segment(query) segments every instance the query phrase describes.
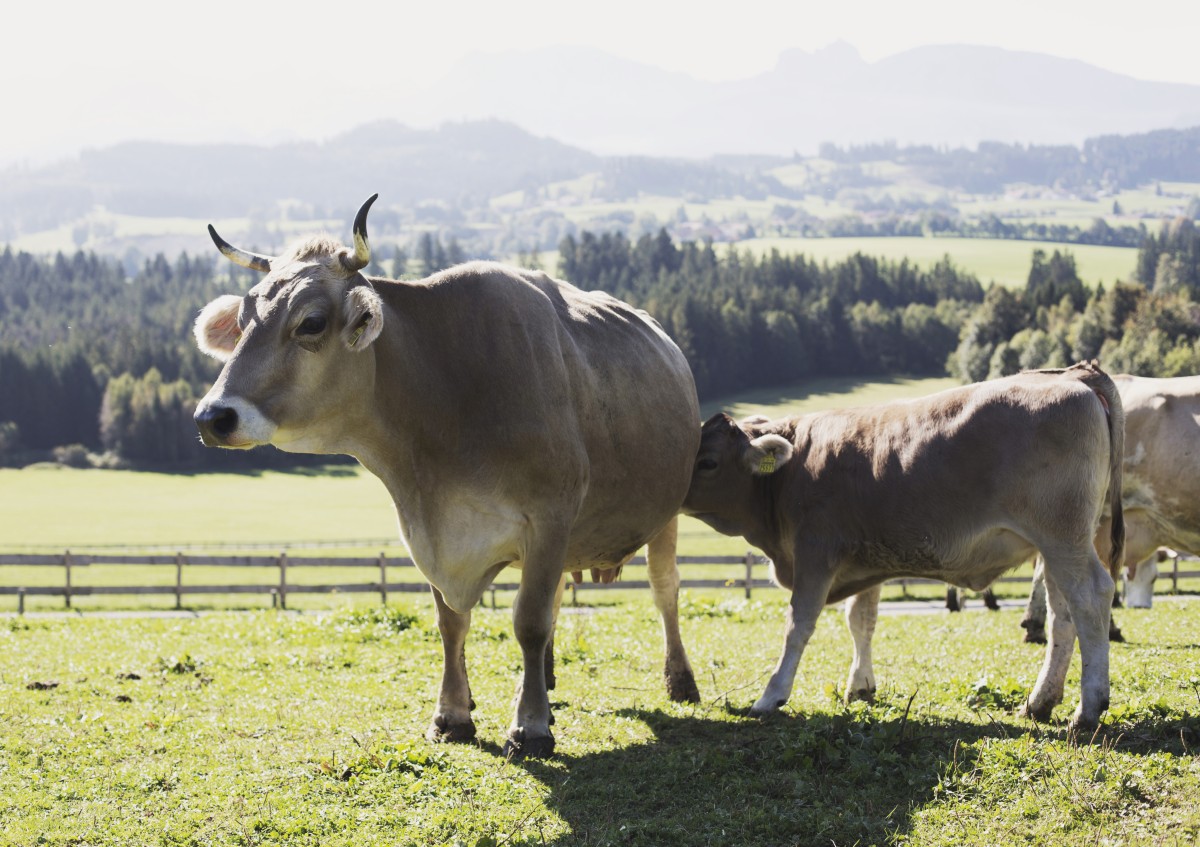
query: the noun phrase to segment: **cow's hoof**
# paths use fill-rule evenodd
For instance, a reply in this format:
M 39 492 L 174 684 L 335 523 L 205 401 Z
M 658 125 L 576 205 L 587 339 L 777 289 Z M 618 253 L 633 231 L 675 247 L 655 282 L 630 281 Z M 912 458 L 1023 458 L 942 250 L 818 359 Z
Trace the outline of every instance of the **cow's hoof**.
M 1077 713 L 1072 719 L 1069 725 L 1069 732 L 1073 734 L 1078 738 L 1091 737 L 1099 727 L 1099 719 L 1095 717 L 1085 717 Z
M 476 734 L 476 728 L 474 722 L 468 718 L 466 721 L 451 721 L 446 715 L 435 715 L 426 733 L 427 740 L 434 743 L 462 743 L 474 741 Z
M 503 748 L 503 756 L 509 760 L 519 760 L 527 758 L 548 758 L 553 755 L 555 747 L 555 740 L 553 735 L 527 737 L 524 730 L 519 730 L 510 735 Z
M 1114 626 L 1109 630 L 1109 642 L 1124 643 L 1126 639 L 1121 631 L 1118 627 Z
M 848 689 L 845 694 L 845 703 L 860 701 L 872 704 L 876 701 L 876 688 L 859 688 L 852 690 Z
M 1044 628 L 1027 626 L 1023 621 L 1022 625 L 1026 630 L 1023 639 L 1024 643 L 1040 644 L 1045 645 L 1047 641 Z
M 702 701 L 692 672 L 688 671 L 681 674 L 673 675 L 668 672 L 664 672 L 668 697 L 672 702 L 685 702 L 698 704 Z
M 755 718 L 765 718 L 775 714 L 786 704 L 786 699 L 782 699 L 767 703 L 763 703 L 761 700 L 753 705 L 749 711 L 749 716 Z
M 1025 704 L 1018 710 L 1018 716 L 1031 719 L 1040 723 L 1045 723 L 1050 721 L 1054 708 L 1053 704 L 1049 705 L 1036 705 L 1030 700 L 1026 700 Z

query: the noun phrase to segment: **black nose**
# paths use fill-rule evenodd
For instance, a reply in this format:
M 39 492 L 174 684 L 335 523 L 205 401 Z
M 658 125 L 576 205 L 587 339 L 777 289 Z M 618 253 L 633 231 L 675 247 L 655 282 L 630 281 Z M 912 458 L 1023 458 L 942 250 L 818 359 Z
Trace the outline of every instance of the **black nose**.
M 234 408 L 220 406 L 197 408 L 194 418 L 205 444 L 211 446 L 224 443 L 232 433 L 236 431 L 238 424 L 238 414 Z

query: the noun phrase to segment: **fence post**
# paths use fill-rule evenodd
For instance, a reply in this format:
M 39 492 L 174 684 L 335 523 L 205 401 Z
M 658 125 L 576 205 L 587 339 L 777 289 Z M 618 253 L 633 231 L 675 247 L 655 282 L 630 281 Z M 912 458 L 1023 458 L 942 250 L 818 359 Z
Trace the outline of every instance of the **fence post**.
M 184 557 L 181 552 L 177 552 L 176 557 L 176 573 L 175 596 L 176 600 L 175 605 L 176 610 L 182 609 L 182 575 L 183 571 Z
M 753 572 L 754 556 L 752 551 L 747 550 L 744 561 L 745 567 L 745 578 L 744 582 L 746 599 L 750 599 L 752 592 Z
M 1180 556 L 1178 554 L 1172 558 L 1172 594 L 1178 594 L 1178 585 L 1179 563 Z
M 64 552 L 63 561 L 65 573 L 65 585 L 64 596 L 66 608 L 71 609 L 71 556 L 68 550 Z
M 279 586 L 278 590 L 280 609 L 286 609 L 287 595 L 287 556 L 286 551 L 282 551 L 279 557 Z
M 578 606 L 578 600 L 577 596 L 576 585 L 573 579 L 569 584 L 571 592 L 571 606 Z
M 387 606 L 387 564 L 385 554 L 381 551 L 379 555 L 380 589 L 381 601 L 381 605 Z
M 25 588 L 18 588 L 18 615 L 23 615 L 25 611 Z

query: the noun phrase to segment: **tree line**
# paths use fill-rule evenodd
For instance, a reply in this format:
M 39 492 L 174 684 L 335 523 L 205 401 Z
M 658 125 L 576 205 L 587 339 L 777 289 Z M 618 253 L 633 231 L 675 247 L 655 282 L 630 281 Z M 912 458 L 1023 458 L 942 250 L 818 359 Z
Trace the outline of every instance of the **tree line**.
M 931 267 L 861 255 L 831 264 L 776 251 L 760 256 L 704 241 L 675 243 L 664 230 L 632 240 L 620 233 L 584 233 L 561 240 L 558 275 L 581 287 L 603 289 L 653 314 L 689 358 L 702 399 L 824 375 L 951 374 L 966 382 L 1098 356 L 1109 371 L 1168 376 L 1200 371 L 1200 234 L 1192 220 L 1181 219 L 1144 238 L 1134 281 L 1090 289 L 1080 278 L 1069 251 L 1035 251 L 1025 288 L 985 287 L 947 258 Z M 7 249 L 0 253 L 0 463 L 19 464 L 51 457 L 68 464 L 206 469 L 273 466 L 314 460 L 268 449 L 245 453 L 202 448 L 191 420 L 192 410 L 219 372 L 218 363 L 198 353 L 190 332 L 197 310 L 219 294 L 250 289 L 258 275 L 212 257 L 153 258 L 129 276 L 117 261 L 82 252 L 45 259 Z M 383 262 L 392 273 L 427 273 L 461 257 L 459 248 L 423 237 L 411 261 L 401 251 Z

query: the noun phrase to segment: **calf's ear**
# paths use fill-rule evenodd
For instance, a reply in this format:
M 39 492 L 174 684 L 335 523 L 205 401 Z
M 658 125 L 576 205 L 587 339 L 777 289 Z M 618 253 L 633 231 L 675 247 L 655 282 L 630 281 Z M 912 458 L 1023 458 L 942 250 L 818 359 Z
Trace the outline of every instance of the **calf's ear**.
M 194 325 L 194 334 L 199 348 L 202 352 L 223 362 L 229 359 L 241 335 L 238 323 L 238 316 L 242 298 L 236 295 L 224 295 L 212 301 L 202 309 Z
M 773 473 L 780 466 L 786 463 L 792 458 L 794 451 L 792 444 L 786 439 L 774 433 L 761 436 L 750 441 L 743 455 L 743 460 L 747 468 L 755 475 L 765 475 Z
M 367 285 L 359 285 L 350 289 L 345 296 L 345 305 L 346 323 L 342 333 L 343 341 L 350 350 L 359 351 L 366 349 L 379 335 L 382 329 L 383 320 L 381 299 L 375 290 Z

